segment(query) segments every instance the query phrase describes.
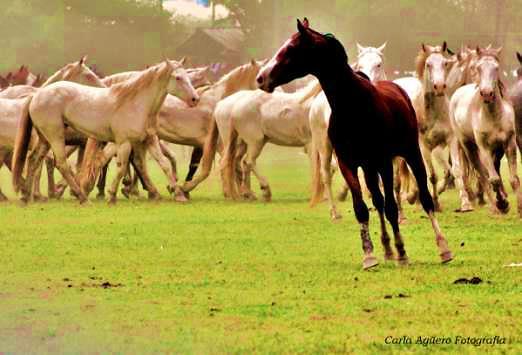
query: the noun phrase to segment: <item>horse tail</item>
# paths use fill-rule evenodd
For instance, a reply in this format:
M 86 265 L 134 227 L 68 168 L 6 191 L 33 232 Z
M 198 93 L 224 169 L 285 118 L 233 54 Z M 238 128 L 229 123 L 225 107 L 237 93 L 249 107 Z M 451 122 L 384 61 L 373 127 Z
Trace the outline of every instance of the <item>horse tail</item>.
M 91 192 L 94 187 L 97 178 L 101 168 L 103 164 L 103 158 L 102 149 L 104 144 L 92 138 L 88 138 L 85 145 L 84 156 L 78 177 L 79 178 L 80 186 L 81 190 L 87 195 Z
M 32 100 L 32 95 L 26 101 L 23 107 L 21 119 L 20 119 L 15 140 L 12 162 L 12 181 L 14 190 L 17 194 L 20 191 L 22 182 L 22 174 L 27 156 L 27 154 L 31 137 L 31 133 L 33 125 L 29 110 L 30 104 Z
M 225 197 L 229 197 L 233 199 L 237 199 L 238 195 L 235 182 L 236 182 L 235 162 L 238 134 L 236 130 L 232 127 L 230 127 L 229 137 L 228 142 L 225 146 L 224 149 L 222 167 L 223 190 Z
M 215 156 L 217 148 L 219 133 L 216 120 L 212 117 L 210 129 L 205 140 L 203 147 L 203 155 L 201 156 L 200 165 L 201 169 L 197 176 L 191 181 L 186 181 L 182 189 L 185 192 L 189 192 L 194 189 L 197 185 L 208 177 L 210 173 Z
M 312 195 L 310 203 L 310 206 L 313 207 L 322 200 L 324 193 L 324 185 L 321 178 L 321 160 L 320 156 L 319 151 L 313 143 L 312 146 L 311 158 L 312 164 Z

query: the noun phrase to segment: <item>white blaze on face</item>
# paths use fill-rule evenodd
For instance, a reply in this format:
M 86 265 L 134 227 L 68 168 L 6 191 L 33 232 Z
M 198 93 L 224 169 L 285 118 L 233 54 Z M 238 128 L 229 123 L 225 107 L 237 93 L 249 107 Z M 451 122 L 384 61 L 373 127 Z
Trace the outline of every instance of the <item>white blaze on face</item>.
M 288 46 L 292 39 L 288 39 L 280 48 L 270 60 L 261 68 L 257 77 L 258 87 L 262 89 L 268 88 L 271 82 L 272 82 L 271 75 L 273 69 L 278 63 L 277 59 L 281 52 Z
M 383 67 L 383 62 L 382 57 L 375 48 L 367 47 L 369 48 L 365 48 L 363 52 L 359 54 L 357 64 L 357 68 L 369 77 L 370 81 L 374 82 L 387 79 Z

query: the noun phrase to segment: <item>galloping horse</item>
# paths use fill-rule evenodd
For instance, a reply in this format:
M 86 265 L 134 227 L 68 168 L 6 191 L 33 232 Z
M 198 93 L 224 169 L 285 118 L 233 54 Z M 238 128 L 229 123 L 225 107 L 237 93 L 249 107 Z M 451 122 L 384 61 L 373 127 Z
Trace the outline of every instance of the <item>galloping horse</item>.
M 155 133 L 156 118 L 167 92 L 181 95 L 189 100 L 197 96 L 192 86 L 180 82 L 176 73 L 179 68 L 167 60 L 144 71 L 134 78 L 108 88 L 95 88 L 67 82 L 55 83 L 39 90 L 27 102 L 26 112 L 22 117 L 20 128 L 16 141 L 13 162 L 13 180 L 15 191 L 20 190 L 20 177 L 27 150 L 31 130 L 33 123 L 37 128 L 39 136 L 39 144 L 30 158 L 29 166 L 40 161 L 51 147 L 55 157 L 57 167 L 80 202 L 84 202 L 87 198 L 67 164 L 64 137 L 65 126 L 69 126 L 78 131 L 99 141 L 114 141 L 118 146 L 118 173 L 111 186 L 109 202 L 114 204 L 118 186 L 127 169 L 129 156 L 133 149 L 133 160 L 148 189 L 150 196 L 154 198 L 159 195 L 149 178 L 144 160 L 149 138 Z M 31 190 L 34 170 L 29 167 L 27 179 L 27 189 Z
M 472 209 L 463 179 L 462 154 L 459 154 L 459 148 L 463 150 L 474 169 L 478 174 L 481 185 L 486 188 L 487 195 L 494 213 L 507 213 L 509 206 L 500 174 L 500 166 L 501 158 L 506 154 L 510 172 L 510 183 L 517 197 L 518 211 L 522 218 L 522 194 L 520 190 L 520 183 L 517 173 L 516 153 L 517 149 L 514 123 L 515 117 L 513 106 L 504 97 L 504 85 L 501 81 L 499 75 L 500 67 L 498 59 L 501 49 L 483 49 L 477 47 L 478 60 L 476 64 L 478 82 L 461 87 L 452 96 L 450 106 L 450 116 L 456 140 L 452 143 L 452 153 L 453 169 L 461 199 L 461 210 L 468 210 Z M 496 202 L 493 196 L 491 189 L 496 193 Z
M 393 229 L 399 262 L 405 265 L 408 260 L 399 228 L 397 204 L 394 197 L 393 176 L 393 159 L 397 156 L 403 157 L 411 168 L 418 184 L 420 200 L 432 223 L 442 262 L 451 261 L 452 255 L 435 216 L 434 204 L 427 187 L 427 177 L 419 145 L 417 122 L 415 112 L 406 93 L 397 85 L 388 81 L 381 81 L 374 84 L 356 74 L 348 64 L 346 52 L 341 43 L 331 34 L 324 35 L 310 28 L 306 18 L 303 23 L 298 20 L 298 31 L 289 38 L 260 72 L 257 79 L 260 88 L 271 93 L 277 86 L 311 73 L 318 78 L 325 93 L 332 110 L 328 131 L 328 135 L 337 156 L 341 171 L 351 190 L 355 214 L 361 226 L 361 236 L 364 254 L 363 269 L 378 265 L 377 259 L 373 254 L 373 246 L 369 231 L 369 211 L 363 199 L 357 169 L 361 167 L 365 175 L 365 179 L 381 221 L 381 240 L 385 249 L 385 259 L 390 260 L 394 259 L 389 237 L 386 231 L 384 212 Z M 379 185 L 379 175 L 383 182 L 385 198 L 382 194 Z

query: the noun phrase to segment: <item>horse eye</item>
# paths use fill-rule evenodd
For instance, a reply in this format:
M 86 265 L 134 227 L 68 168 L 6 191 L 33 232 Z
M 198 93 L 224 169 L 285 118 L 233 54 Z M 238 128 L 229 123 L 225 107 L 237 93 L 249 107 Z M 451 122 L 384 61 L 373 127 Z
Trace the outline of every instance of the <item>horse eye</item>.
M 181 77 L 177 76 L 176 77 L 176 81 L 180 81 L 181 79 Z

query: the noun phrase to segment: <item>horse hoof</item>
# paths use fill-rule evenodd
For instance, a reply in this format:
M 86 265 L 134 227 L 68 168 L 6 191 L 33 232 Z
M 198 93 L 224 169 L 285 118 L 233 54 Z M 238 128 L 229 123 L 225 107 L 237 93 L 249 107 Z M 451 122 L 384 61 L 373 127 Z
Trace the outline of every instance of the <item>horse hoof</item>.
M 442 264 L 447 263 L 454 259 L 453 258 L 451 251 L 447 250 L 449 251 L 444 252 L 440 254 L 441 260 Z
M 157 201 L 161 199 L 161 195 L 159 193 L 155 192 L 151 193 L 150 191 L 148 194 L 148 199 L 151 200 L 155 200 Z
M 510 208 L 509 206 L 509 202 L 506 200 L 500 200 L 502 201 L 497 201 L 496 206 L 500 212 L 502 214 L 506 214 L 508 213 Z
M 391 253 L 386 253 L 384 254 L 384 258 L 385 262 L 395 262 L 396 259 L 394 254 L 392 253 L 394 252 L 389 252 Z
M 174 199 L 175 199 L 176 202 L 185 203 L 189 201 L 186 197 L 184 193 L 182 192 L 180 192 L 176 194 Z
M 272 200 L 271 195 L 269 196 L 263 195 L 263 201 L 266 202 L 271 202 Z
M 331 220 L 333 223 L 337 223 L 341 222 L 342 219 L 342 215 L 335 212 L 334 212 L 332 213 L 331 214 Z
M 472 206 L 470 205 L 465 205 L 455 210 L 455 212 L 459 213 L 463 213 L 472 212 L 474 210 Z
M 103 193 L 98 193 L 96 197 L 97 200 L 104 200 L 105 198 L 105 194 Z
M 123 195 L 128 199 L 130 199 L 130 192 L 127 188 L 123 187 L 124 188 L 120 188 L 122 189 L 120 190 Z
M 115 205 L 117 200 L 116 197 L 117 196 L 111 196 L 110 198 L 109 196 L 108 203 L 110 205 Z
M 405 257 L 399 257 L 396 259 L 400 267 L 401 266 L 408 266 L 409 264 L 409 260 L 407 256 L 403 256 Z
M 47 202 L 48 200 L 47 198 L 41 195 L 37 195 L 33 196 L 33 201 L 36 202 Z
M 363 269 L 366 270 L 367 270 L 378 265 L 379 264 L 377 258 L 376 258 L 372 255 L 367 255 L 363 260 Z

